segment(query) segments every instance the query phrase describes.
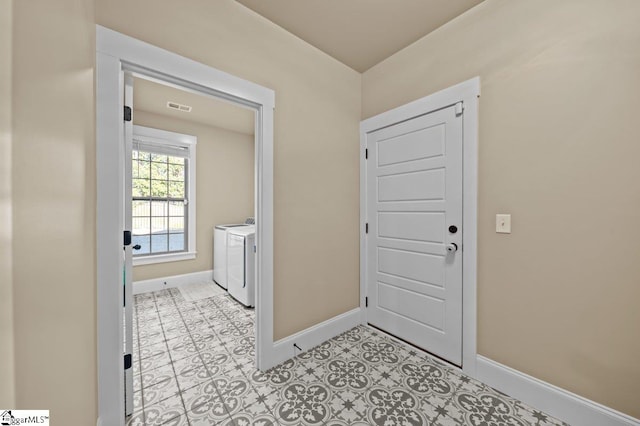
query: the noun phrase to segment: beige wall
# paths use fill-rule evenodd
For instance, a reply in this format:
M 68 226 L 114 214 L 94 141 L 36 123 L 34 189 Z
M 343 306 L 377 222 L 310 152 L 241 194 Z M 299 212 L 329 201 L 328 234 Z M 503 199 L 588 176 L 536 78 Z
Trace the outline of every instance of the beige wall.
M 4 342 L 0 351 L 0 407 L 14 407 L 14 360 L 13 327 L 12 272 L 12 256 L 11 187 L 11 101 L 12 33 L 12 0 L 0 0 L 0 342 Z
M 134 267 L 134 281 L 208 270 L 212 270 L 213 245 L 212 234 L 214 225 L 224 223 L 242 223 L 244 219 L 254 216 L 254 136 L 147 112 L 135 110 L 134 115 L 134 124 L 191 135 L 197 136 L 196 157 L 196 242 L 197 257 L 193 260 L 157 264 Z
M 231 0 L 177 2 L 166 0 L 103 0 L 96 3 L 97 23 L 271 88 L 276 91 L 274 173 L 275 222 L 274 331 L 277 340 L 353 308 L 359 304 L 358 245 L 358 131 L 360 115 L 360 74 L 333 59 Z
M 55 2 L 33 0 L 15 2 L 13 13 L 13 65 L 12 130 L 13 234 L 21 237 L 12 241 L 13 264 L 16 406 L 20 408 L 45 408 L 69 425 L 92 425 L 96 418 L 95 191 L 94 2 L 90 0 L 63 0 Z M 360 75 L 231 0 L 189 2 L 104 0 L 96 3 L 99 23 L 275 89 L 278 98 L 275 119 L 275 337 L 280 338 L 353 308 L 358 304 L 358 123 L 360 116 Z
M 16 408 L 50 409 L 54 424 L 94 425 L 96 421 L 96 348 L 95 183 L 94 66 L 95 48 L 93 4 L 90 0 L 35 0 L 13 2 L 13 144 L 12 163 L 13 201 L 13 268 Z
M 640 2 L 633 0 L 517 1 L 489 0 L 363 74 L 363 117 L 369 117 L 477 75 L 481 76 L 482 94 L 480 101 L 478 334 L 479 354 L 639 418 L 640 366 L 636 359 L 640 349 L 639 326 L 640 227 L 636 221 L 640 210 L 638 120 L 640 112 Z M 495 213 L 512 213 L 513 234 L 495 234 Z
M 490 358 L 638 417 L 639 367 L 634 356 L 640 349 L 637 333 L 640 231 L 634 220 L 640 204 L 637 189 L 640 146 L 632 139 L 638 108 L 639 29 L 640 4 L 634 0 L 519 1 L 488 1 L 367 72 L 363 78 L 362 116 L 367 117 L 476 75 L 482 76 L 480 137 L 479 296 L 479 351 Z M 46 408 L 70 425 L 94 425 L 96 414 L 95 250 L 95 192 L 93 67 L 94 55 L 93 2 L 89 0 L 33 1 L 14 2 L 13 45 L 16 53 L 13 64 L 13 236 L 13 257 L 16 406 Z M 99 0 L 95 6 L 98 23 L 275 89 L 275 338 L 281 338 L 357 306 L 358 300 L 358 122 L 361 116 L 360 75 L 230 0 L 188 2 Z M 509 212 L 514 215 L 514 234 L 497 236 L 492 230 L 494 213 Z

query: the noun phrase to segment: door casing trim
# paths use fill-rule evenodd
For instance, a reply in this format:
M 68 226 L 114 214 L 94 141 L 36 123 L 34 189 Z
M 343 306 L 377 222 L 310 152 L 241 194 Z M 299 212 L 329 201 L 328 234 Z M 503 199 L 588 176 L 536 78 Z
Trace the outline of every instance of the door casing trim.
M 256 356 L 259 369 L 268 369 L 276 353 L 273 338 L 273 124 L 275 101 L 275 91 L 101 26 L 96 25 L 96 141 L 97 215 L 96 220 L 97 318 L 98 410 L 98 423 L 124 426 L 124 370 L 122 353 L 123 325 L 121 310 L 123 297 L 122 282 L 122 251 L 124 163 L 123 71 L 129 71 L 176 86 L 215 97 L 255 111 L 255 186 L 256 190 L 255 215 L 259 225 L 256 230 Z
M 477 219 L 478 197 L 478 111 L 480 92 L 480 77 L 476 77 L 362 121 L 360 125 L 360 293 L 361 321 L 363 325 L 368 323 L 365 301 L 367 294 L 367 268 L 366 247 L 367 235 L 364 228 L 367 222 L 366 171 L 365 153 L 368 134 L 381 129 L 458 103 L 463 102 L 463 266 L 463 286 L 462 355 L 462 371 L 471 377 L 476 377 L 477 344 Z

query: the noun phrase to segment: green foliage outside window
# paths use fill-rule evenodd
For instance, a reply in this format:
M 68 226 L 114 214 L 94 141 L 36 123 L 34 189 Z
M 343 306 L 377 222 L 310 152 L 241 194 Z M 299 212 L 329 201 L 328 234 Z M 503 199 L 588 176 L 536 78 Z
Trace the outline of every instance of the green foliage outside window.
M 186 199 L 186 184 L 185 179 L 187 163 L 185 158 L 134 150 L 132 156 L 132 232 L 135 243 L 140 244 L 141 248 L 135 255 L 137 256 L 158 253 L 181 251 L 186 250 L 186 227 L 185 218 L 187 206 Z
M 150 153 L 142 151 L 133 151 L 133 167 L 132 174 L 133 182 L 132 193 L 133 197 L 156 197 L 177 199 L 180 198 L 185 198 L 185 158 Z

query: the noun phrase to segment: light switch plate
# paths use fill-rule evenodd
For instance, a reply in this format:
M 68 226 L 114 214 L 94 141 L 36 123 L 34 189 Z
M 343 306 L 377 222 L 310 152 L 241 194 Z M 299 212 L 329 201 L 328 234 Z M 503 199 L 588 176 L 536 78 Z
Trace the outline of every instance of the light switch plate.
M 496 214 L 496 232 L 499 233 L 511 233 L 511 215 L 509 214 Z

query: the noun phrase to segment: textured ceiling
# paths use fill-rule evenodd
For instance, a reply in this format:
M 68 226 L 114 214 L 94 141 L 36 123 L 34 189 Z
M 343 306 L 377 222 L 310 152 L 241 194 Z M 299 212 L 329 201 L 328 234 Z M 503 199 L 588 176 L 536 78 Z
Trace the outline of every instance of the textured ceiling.
M 481 2 L 483 0 L 235 0 L 359 72 L 363 72 Z
M 252 135 L 254 134 L 254 112 L 208 96 L 196 94 L 140 78 L 134 78 L 134 110 L 140 110 L 225 129 Z M 191 112 L 178 111 L 167 108 L 168 100 L 193 107 Z

